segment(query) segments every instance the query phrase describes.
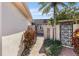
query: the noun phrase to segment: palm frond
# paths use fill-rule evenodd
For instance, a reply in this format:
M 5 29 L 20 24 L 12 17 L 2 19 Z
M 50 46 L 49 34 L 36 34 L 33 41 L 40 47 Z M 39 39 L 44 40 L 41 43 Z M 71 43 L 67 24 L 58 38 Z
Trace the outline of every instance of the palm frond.
M 78 3 L 76 2 L 68 2 L 68 6 L 70 7 L 76 5 Z
M 42 2 L 38 4 L 41 4 L 41 8 L 40 6 L 39 11 L 42 11 L 42 14 L 47 14 L 50 10 L 51 8 L 50 7 L 51 3 L 46 2 L 48 3 Z
M 39 2 L 40 7 L 39 10 L 40 11 L 48 4 L 45 2 Z

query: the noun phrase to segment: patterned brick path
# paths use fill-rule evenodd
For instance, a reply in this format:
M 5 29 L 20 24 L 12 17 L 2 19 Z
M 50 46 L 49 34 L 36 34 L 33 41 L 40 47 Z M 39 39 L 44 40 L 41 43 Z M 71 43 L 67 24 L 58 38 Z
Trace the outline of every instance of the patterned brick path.
M 72 48 L 69 48 L 63 47 L 61 54 L 58 56 L 76 56 L 76 55 Z
M 36 43 L 32 49 L 29 56 L 45 56 L 45 54 L 44 53 L 40 54 L 39 52 L 42 46 L 44 41 L 44 37 L 37 37 L 37 39 Z
M 41 53 L 41 55 L 39 52 L 42 46 L 44 41 L 44 37 L 37 37 L 37 39 L 36 43 L 32 49 L 32 50 L 29 56 L 46 56 L 46 54 L 45 53 Z M 63 48 L 59 56 L 76 56 L 76 55 L 72 48 L 68 48 L 64 47 Z

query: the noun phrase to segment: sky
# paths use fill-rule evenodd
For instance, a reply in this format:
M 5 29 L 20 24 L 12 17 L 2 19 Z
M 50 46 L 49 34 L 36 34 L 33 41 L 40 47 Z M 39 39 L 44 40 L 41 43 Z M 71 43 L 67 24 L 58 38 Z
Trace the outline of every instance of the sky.
M 39 7 L 40 7 L 38 3 L 36 2 L 30 2 L 29 1 L 28 6 L 32 15 L 33 19 L 49 19 L 49 16 L 47 15 L 42 15 L 42 12 L 39 11 Z
M 35 19 L 48 19 L 52 16 L 48 15 L 44 15 L 46 14 L 42 15 L 42 13 L 43 12 L 39 11 L 40 5 L 39 6 L 38 2 L 28 2 L 28 6 L 32 15 L 32 18 Z M 76 6 L 79 6 L 79 4 L 78 2 Z

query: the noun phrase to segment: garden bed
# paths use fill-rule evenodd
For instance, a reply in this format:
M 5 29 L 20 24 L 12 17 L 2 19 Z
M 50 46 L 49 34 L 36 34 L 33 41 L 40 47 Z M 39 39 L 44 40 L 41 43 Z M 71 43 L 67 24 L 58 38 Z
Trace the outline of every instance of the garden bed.
M 44 53 L 48 56 L 58 56 L 60 53 L 62 49 L 62 46 L 61 41 L 57 40 L 49 39 L 45 39 L 44 43 L 41 49 L 40 48 L 40 53 Z

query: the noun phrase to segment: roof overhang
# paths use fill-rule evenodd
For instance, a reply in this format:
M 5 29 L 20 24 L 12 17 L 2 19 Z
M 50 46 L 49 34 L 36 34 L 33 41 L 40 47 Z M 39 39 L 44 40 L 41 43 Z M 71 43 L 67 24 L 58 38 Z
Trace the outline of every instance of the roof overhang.
M 70 20 L 60 20 L 57 22 L 69 22 L 78 21 L 79 19 L 74 19 L 76 20 L 72 19 L 68 19 Z
M 32 22 L 32 16 L 28 7 L 26 7 L 28 6 L 21 2 L 13 2 L 13 5 L 23 14 L 28 21 Z

